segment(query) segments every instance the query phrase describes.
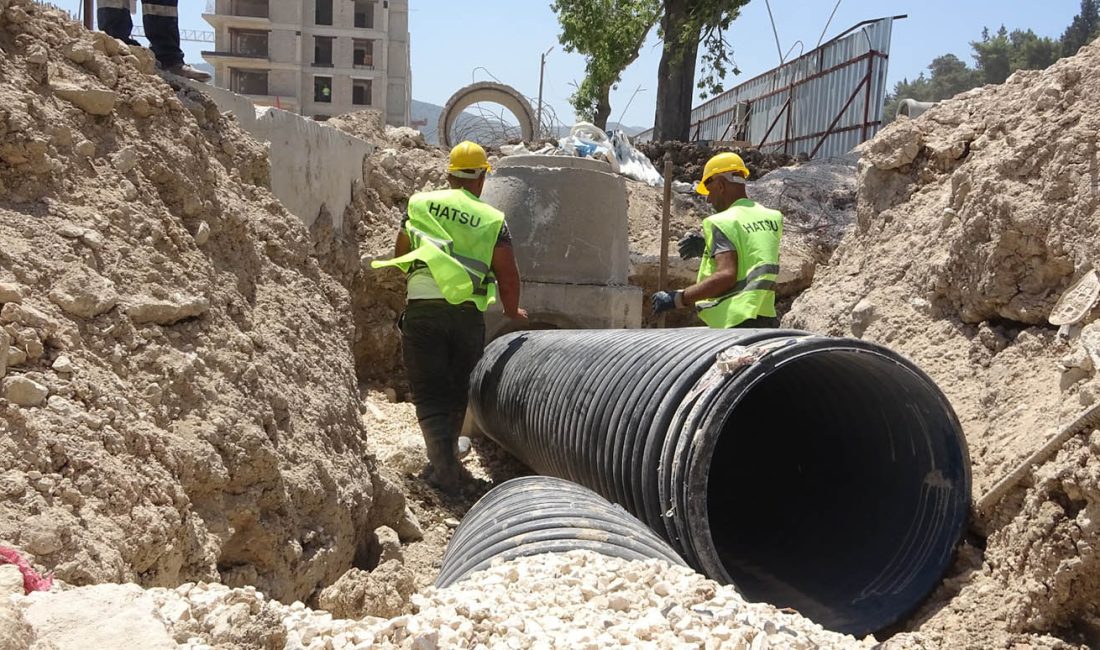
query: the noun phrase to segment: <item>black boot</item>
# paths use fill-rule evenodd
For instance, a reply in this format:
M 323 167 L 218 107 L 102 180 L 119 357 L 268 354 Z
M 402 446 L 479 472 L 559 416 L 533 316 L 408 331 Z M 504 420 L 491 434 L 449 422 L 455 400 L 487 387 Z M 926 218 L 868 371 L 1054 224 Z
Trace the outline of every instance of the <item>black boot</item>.
M 425 441 L 427 457 L 429 462 L 428 481 L 445 493 L 457 495 L 460 491 L 461 485 L 460 463 L 455 456 L 455 439 L 450 424 L 450 418 L 445 415 L 438 415 L 419 421 Z
M 124 42 L 130 46 L 142 47 L 140 43 L 132 38 L 133 23 L 129 10 L 122 8 L 108 8 L 97 8 L 97 23 L 100 30 L 112 37 Z

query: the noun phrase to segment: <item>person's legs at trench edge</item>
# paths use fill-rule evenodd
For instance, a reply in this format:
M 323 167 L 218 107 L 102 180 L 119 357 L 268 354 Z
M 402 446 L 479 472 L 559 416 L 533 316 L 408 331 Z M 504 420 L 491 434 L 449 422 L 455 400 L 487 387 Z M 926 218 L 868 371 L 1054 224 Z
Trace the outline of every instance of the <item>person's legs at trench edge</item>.
M 484 315 L 475 306 L 468 304 L 461 307 L 456 317 L 459 321 L 456 328 L 452 330 L 455 340 L 452 350 L 451 375 L 451 383 L 455 389 L 452 393 L 453 400 L 450 415 L 456 457 L 459 453 L 458 444 L 461 436 L 468 404 L 470 377 L 483 353 L 485 344 L 485 330 Z
M 132 38 L 133 24 L 130 9 L 132 0 L 97 0 L 96 19 L 99 29 L 113 38 L 120 40 L 128 45 L 140 47 L 140 43 Z
M 453 425 L 453 411 L 456 401 L 456 392 L 466 386 L 454 386 L 451 364 L 455 357 L 456 327 L 462 326 L 455 314 L 459 308 L 433 302 L 411 301 L 407 306 L 402 322 L 403 353 L 418 420 L 424 439 L 429 465 L 429 480 L 448 493 L 456 493 L 460 490 L 461 466 L 454 453 L 458 434 Z
M 181 48 L 178 21 L 178 0 L 142 0 L 143 25 L 152 50 L 161 69 L 168 70 L 184 63 L 184 54 Z

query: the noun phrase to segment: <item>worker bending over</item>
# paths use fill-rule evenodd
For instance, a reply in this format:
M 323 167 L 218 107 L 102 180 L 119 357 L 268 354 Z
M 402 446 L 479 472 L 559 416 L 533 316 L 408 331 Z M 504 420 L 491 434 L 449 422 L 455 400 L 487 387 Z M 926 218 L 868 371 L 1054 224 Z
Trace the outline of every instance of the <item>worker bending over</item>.
M 410 198 L 407 218 L 398 234 L 395 259 L 372 262 L 372 267 L 397 266 L 407 273 L 407 306 L 401 320 L 404 358 L 419 422 L 425 441 L 429 463 L 428 480 L 444 491 L 451 494 L 460 490 L 462 475 L 460 459 L 469 449 L 469 440 L 459 437 L 467 406 L 469 377 L 483 351 L 485 330 L 483 313 L 499 293 L 506 316 L 523 322 L 528 316 L 519 306 L 520 279 L 504 214 L 480 200 L 490 166 L 483 147 L 471 142 L 462 142 L 451 150 L 448 171 L 450 189 L 416 194 Z
M 177 0 L 142 0 L 143 26 L 159 68 L 173 74 L 203 82 L 211 80 L 209 74 L 185 63 L 180 41 Z M 97 22 L 101 31 L 132 46 L 141 46 L 132 37 L 133 22 L 130 15 L 134 0 L 97 0 Z
M 748 199 L 745 184 L 750 173 L 739 155 L 732 153 L 720 153 L 710 159 L 705 167 L 702 180 L 697 186 L 698 193 L 706 197 L 717 213 L 703 220 L 703 235 L 691 234 L 679 242 L 681 258 L 702 257 L 696 284 L 676 292 L 659 291 L 650 298 L 654 315 L 693 303 L 702 321 L 712 328 L 757 328 L 778 326 L 775 309 L 775 289 L 779 266 L 779 253 L 784 219 L 780 212 L 763 207 Z

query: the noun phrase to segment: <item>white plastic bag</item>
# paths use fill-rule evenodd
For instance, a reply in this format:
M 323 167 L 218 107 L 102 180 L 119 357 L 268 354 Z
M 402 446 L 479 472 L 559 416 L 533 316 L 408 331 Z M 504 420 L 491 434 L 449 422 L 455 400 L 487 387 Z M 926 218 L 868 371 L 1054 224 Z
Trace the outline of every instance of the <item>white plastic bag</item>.
M 659 186 L 663 184 L 663 178 L 661 174 L 644 154 L 632 146 L 629 139 L 623 131 L 616 131 L 611 134 L 609 142 L 612 148 L 612 152 L 618 163 L 618 172 L 625 176 L 648 184 L 652 186 Z
M 572 127 L 569 135 L 559 141 L 559 147 L 568 154 L 583 157 L 598 159 L 609 163 L 615 173 L 619 173 L 619 165 L 607 134 L 591 123 L 579 122 Z

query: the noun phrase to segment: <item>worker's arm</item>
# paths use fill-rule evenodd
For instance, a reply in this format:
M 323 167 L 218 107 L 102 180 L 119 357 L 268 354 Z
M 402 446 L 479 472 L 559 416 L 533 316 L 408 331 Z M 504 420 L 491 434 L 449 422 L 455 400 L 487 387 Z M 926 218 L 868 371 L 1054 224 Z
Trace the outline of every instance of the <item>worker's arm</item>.
M 714 273 L 701 282 L 680 291 L 671 292 L 667 291 L 658 291 L 651 296 L 652 312 L 655 315 L 674 309 L 691 305 L 696 302 L 702 300 L 717 298 L 731 291 L 736 284 L 737 255 L 734 249 L 714 254 L 716 269 Z
M 737 255 L 735 251 L 728 251 L 715 254 L 716 271 L 710 276 L 701 282 L 686 288 L 683 294 L 683 304 L 690 304 L 702 300 L 719 297 L 730 291 L 736 283 Z
M 399 230 L 395 245 L 395 257 L 400 257 L 411 251 L 411 243 L 407 234 L 404 228 Z
M 514 320 L 523 321 L 527 319 L 527 312 L 519 306 L 521 287 L 521 282 L 517 265 L 512 247 L 510 242 L 501 242 L 494 248 L 491 267 L 497 281 L 501 302 L 505 315 Z

